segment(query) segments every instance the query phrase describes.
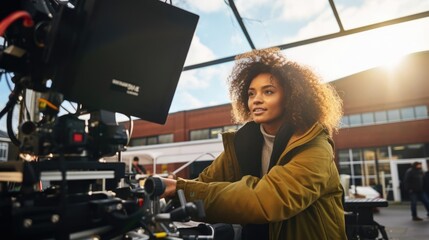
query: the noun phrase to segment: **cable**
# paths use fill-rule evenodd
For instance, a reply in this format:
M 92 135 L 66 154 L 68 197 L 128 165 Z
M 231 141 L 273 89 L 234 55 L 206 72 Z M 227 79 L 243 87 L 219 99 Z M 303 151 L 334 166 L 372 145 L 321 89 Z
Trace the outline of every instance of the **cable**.
M 12 121 L 13 117 L 14 107 L 11 107 L 7 114 L 7 124 L 6 122 L 7 132 L 10 139 L 14 145 L 19 147 L 21 143 L 15 135 L 14 131 L 13 130 Z
M 15 85 L 15 88 L 11 93 L 9 97 L 9 101 L 7 102 L 5 107 L 0 111 L 0 120 L 8 111 L 9 113 L 10 108 L 13 108 L 17 101 L 22 90 L 22 87 L 18 85 Z
M 11 81 L 10 78 L 10 73 L 7 73 L 5 70 L 4 74 L 5 72 L 5 80 L 8 87 L 10 91 L 12 91 L 12 87 L 10 81 Z
M 39 98 L 39 106 L 42 106 L 43 109 L 48 107 L 56 111 L 60 111 L 59 110 L 58 106 L 57 106 L 48 100 L 44 98 Z
M 15 85 L 15 89 L 13 90 L 9 96 L 9 100 L 6 104 L 6 105 L 0 112 L 0 119 L 7 113 L 8 113 L 7 118 L 7 130 L 9 137 L 14 144 L 18 146 L 21 145 L 19 141 L 15 136 L 12 129 L 12 119 L 13 109 L 18 99 L 22 92 L 23 88 L 19 85 Z
M 133 131 L 133 124 L 134 126 L 133 122 L 134 123 L 131 116 L 128 116 L 129 120 L 129 133 L 127 142 L 127 146 L 128 146 L 131 140 L 131 138 Z
M 17 11 L 9 15 L 0 22 L 0 36 L 3 36 L 4 33 L 9 26 L 15 21 L 21 18 L 23 18 L 23 26 L 26 27 L 31 27 L 35 24 L 34 23 L 31 17 L 31 16 L 28 12 L 24 11 Z
M 22 99 L 21 102 L 23 106 L 24 110 L 22 110 L 21 109 L 21 114 L 23 111 L 26 113 L 22 113 L 26 115 L 25 116 L 26 120 L 30 120 L 31 122 L 31 118 L 30 113 L 28 109 L 28 107 L 26 103 L 27 101 L 26 102 L 27 96 L 27 91 L 25 88 L 22 95 Z

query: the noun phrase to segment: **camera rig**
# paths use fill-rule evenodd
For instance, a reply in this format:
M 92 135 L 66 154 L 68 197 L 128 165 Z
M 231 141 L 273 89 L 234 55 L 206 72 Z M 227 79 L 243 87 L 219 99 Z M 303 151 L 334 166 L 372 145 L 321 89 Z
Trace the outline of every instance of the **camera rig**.
M 0 112 L 0 118 L 7 116 L 7 131 L 12 143 L 18 147 L 20 158 L 0 163 L 0 232 L 9 239 L 213 239 L 213 227 L 201 223 L 199 235 L 182 234 L 173 221 L 189 221 L 192 217 L 201 218 L 205 215 L 201 203 L 187 203 L 182 192 L 178 192 L 180 206 L 169 202 L 163 205 L 160 198 L 165 188 L 161 178 L 147 177 L 144 187 L 130 182 L 123 184 L 130 177 L 125 171 L 125 165 L 119 157 L 118 162 L 102 162 L 102 157 L 111 156 L 126 150 L 129 134 L 125 127 L 116 123 L 115 112 L 132 115 L 158 123 L 165 122 L 171 102 L 198 19 L 197 16 L 157 0 L 84 0 L 67 1 L 53 0 L 2 0 L 0 4 L 0 32 L 3 42 L 0 46 L 0 77 L 10 76 L 14 86 L 9 96 L 9 100 Z M 42 94 L 38 101 L 40 119 L 32 119 L 27 110 L 27 121 L 20 121 L 18 135 L 13 129 L 13 119 L 15 106 L 21 103 L 21 111 L 25 108 L 24 98 L 28 89 Z M 60 115 L 60 106 L 65 99 L 81 104 L 76 113 Z M 80 117 L 87 112 L 91 116 L 86 121 Z M 94 90 L 99 91 L 100 96 L 94 98 Z M 143 101 L 146 105 L 130 104 Z M 139 79 L 141 75 L 146 75 L 146 79 Z

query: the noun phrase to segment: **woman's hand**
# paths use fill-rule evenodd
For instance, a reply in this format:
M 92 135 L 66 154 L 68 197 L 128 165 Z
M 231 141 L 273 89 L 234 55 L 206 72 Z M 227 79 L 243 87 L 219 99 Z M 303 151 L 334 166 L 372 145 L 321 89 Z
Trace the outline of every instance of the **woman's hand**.
M 161 198 L 173 198 L 176 194 L 176 185 L 177 181 L 175 179 L 167 178 L 162 178 L 162 180 L 164 183 L 166 187 L 164 192 L 161 196 Z

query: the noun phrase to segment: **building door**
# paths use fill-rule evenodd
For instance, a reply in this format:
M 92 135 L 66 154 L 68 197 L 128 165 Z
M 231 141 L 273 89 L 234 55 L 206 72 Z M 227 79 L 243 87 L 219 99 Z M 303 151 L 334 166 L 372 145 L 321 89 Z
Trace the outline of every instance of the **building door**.
M 411 165 L 414 162 L 420 162 L 422 163 L 423 171 L 426 171 L 427 169 L 426 159 L 404 159 L 400 160 L 390 160 L 391 168 L 392 180 L 394 200 L 396 202 L 407 201 L 409 200 L 408 195 L 409 194 L 403 191 L 402 182 L 404 175 L 406 171 Z

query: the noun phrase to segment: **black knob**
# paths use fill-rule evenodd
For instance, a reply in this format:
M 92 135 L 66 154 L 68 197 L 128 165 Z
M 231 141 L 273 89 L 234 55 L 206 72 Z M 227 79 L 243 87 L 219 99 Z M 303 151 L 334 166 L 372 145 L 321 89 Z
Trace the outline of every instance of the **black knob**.
M 166 188 L 164 183 L 161 178 L 157 177 L 148 177 L 145 182 L 144 184 L 144 188 L 147 193 L 152 197 L 156 197 L 161 195 L 164 193 L 165 189 Z

